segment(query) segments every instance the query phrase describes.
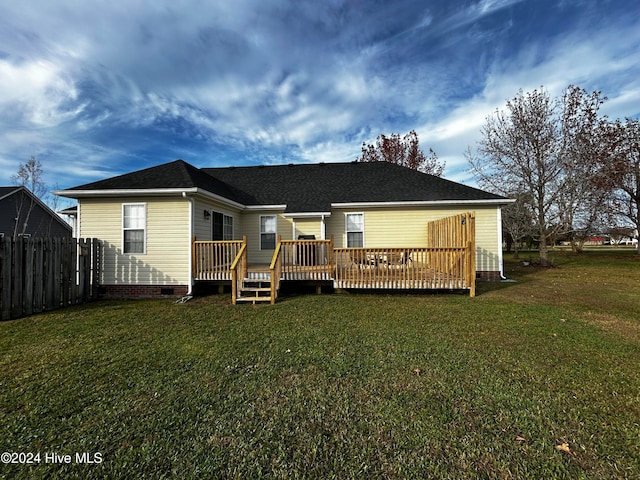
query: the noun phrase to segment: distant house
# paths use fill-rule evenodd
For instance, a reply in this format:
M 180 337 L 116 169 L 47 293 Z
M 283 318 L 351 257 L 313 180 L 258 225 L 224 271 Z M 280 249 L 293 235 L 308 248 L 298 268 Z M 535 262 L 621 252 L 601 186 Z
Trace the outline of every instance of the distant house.
M 61 210 L 57 211 L 58 214 L 67 218 L 67 221 L 71 227 L 73 232 L 73 237 L 77 239 L 77 213 L 78 209 L 77 205 L 73 205 L 75 206 L 68 207 Z
M 371 277 L 376 270 L 390 280 L 383 285 L 412 286 L 406 280 L 417 271 L 418 260 L 419 248 L 427 248 L 427 222 L 469 211 L 474 211 L 475 268 L 478 278 L 497 279 L 502 275 L 501 207 L 511 202 L 504 197 L 389 163 L 332 163 L 220 168 L 197 168 L 180 160 L 53 193 L 78 200 L 78 236 L 100 238 L 104 243 L 101 285 L 106 293 L 146 295 L 165 293 L 186 294 L 201 278 L 215 278 L 203 274 L 201 264 L 205 260 L 210 270 L 232 263 L 236 253 L 197 253 L 194 242 L 210 242 L 218 249 L 222 243 L 244 240 L 246 247 L 243 251 L 250 265 L 274 268 L 281 245 L 295 250 L 288 262 L 310 266 L 311 261 L 324 264 L 336 263 L 323 278 L 335 280 L 332 276 L 340 267 L 336 255 L 346 255 Z M 288 243 L 300 238 L 315 239 L 318 243 L 331 241 L 332 253 L 316 250 L 303 261 L 301 247 Z M 392 257 L 404 258 L 402 265 L 392 265 Z M 365 262 L 354 260 L 357 249 L 365 253 L 359 253 Z M 405 266 L 413 261 L 411 271 Z
M 9 237 L 29 236 L 34 237 L 72 237 L 72 227 L 69 225 L 44 203 L 33 194 L 30 190 L 23 186 L 11 186 L 9 187 L 0 187 L 0 237 Z

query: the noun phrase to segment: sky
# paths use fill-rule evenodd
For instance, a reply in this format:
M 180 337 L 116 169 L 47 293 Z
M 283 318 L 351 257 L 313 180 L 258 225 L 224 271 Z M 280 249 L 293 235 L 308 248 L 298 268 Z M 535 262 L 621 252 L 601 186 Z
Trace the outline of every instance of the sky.
M 486 119 L 521 90 L 525 92 L 544 87 L 551 96 L 558 96 L 570 83 L 607 96 L 602 112 L 612 118 L 640 116 L 640 2 L 629 0 L 291 0 L 125 0 L 30 0 L 21 2 L 0 0 L 0 185 L 9 185 L 20 164 L 35 156 L 43 166 L 45 181 L 52 190 L 66 188 L 179 159 L 200 167 L 354 161 L 361 153 L 362 142 L 373 143 L 379 134 L 417 132 L 424 152 L 431 147 L 446 164 L 444 178 L 475 185 L 463 152 L 475 147 Z

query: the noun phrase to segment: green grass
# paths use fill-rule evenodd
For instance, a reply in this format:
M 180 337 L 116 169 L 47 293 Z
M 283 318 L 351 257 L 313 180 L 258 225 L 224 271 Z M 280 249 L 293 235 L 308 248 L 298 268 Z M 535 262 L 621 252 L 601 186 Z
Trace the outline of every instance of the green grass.
M 229 296 L 213 296 L 178 305 L 166 300 L 95 303 L 0 324 L 0 452 L 42 452 L 40 465 L 0 464 L 0 478 L 612 478 L 640 478 L 640 259 L 625 253 L 590 252 L 582 257 L 557 252 L 553 268 L 526 267 L 508 259 L 507 274 L 517 283 L 481 283 L 476 299 L 461 295 L 305 295 L 284 297 L 274 306 L 230 306 Z M 96 465 L 44 463 L 44 453 L 71 454 L 78 452 L 102 453 L 102 463 Z M 566 442 L 572 454 L 555 449 Z

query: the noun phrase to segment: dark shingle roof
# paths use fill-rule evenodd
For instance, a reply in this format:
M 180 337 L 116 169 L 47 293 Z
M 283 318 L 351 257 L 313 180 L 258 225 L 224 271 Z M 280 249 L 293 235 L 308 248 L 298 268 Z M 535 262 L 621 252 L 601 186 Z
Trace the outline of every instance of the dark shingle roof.
M 355 203 L 471 201 L 503 200 L 501 196 L 386 162 L 362 163 L 353 162 L 347 163 L 306 164 L 248 167 L 206 168 L 199 169 L 181 160 L 169 163 L 69 189 L 67 193 L 72 191 L 189 188 L 196 187 L 245 205 L 287 205 L 286 212 L 330 212 L 332 203 Z
M 237 189 L 252 192 L 260 205 L 287 204 L 287 212 L 330 212 L 332 203 L 388 202 L 473 201 L 499 200 L 503 197 L 447 180 L 386 162 L 377 162 L 369 163 L 351 162 L 343 163 L 310 164 L 252 167 L 206 168 L 202 170 Z
M 138 190 L 200 188 L 216 194 L 233 201 L 245 204 L 252 202 L 252 197 L 244 192 L 237 190 L 182 160 L 178 160 L 168 163 L 75 187 L 67 190 L 68 191 L 119 190 Z

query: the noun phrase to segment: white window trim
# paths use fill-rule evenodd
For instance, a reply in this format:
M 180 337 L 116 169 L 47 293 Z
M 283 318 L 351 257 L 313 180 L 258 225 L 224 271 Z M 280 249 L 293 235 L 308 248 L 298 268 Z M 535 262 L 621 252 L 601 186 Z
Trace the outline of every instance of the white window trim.
M 223 238 L 224 236 L 224 231 L 225 225 L 224 223 L 227 218 L 231 219 L 231 236 L 228 240 L 234 240 L 235 238 L 235 220 L 234 216 L 230 215 L 223 214 Z
M 133 202 L 131 203 L 123 203 L 121 213 L 121 240 L 122 250 L 123 254 L 128 255 L 146 255 L 147 251 L 147 233 L 148 213 L 147 202 Z M 143 252 L 139 253 L 131 252 L 125 252 L 125 229 L 124 224 L 125 206 L 144 206 L 144 215 L 143 238 Z M 139 230 L 137 229 L 130 229 L 133 230 Z
M 209 219 L 210 227 L 210 238 L 214 238 L 214 232 L 213 215 L 217 213 L 218 214 L 222 215 L 223 225 L 222 224 L 223 232 L 223 240 L 235 240 L 236 219 L 233 215 L 229 215 L 221 211 L 213 209 L 209 209 L 211 216 Z M 224 233 L 225 221 L 227 218 L 231 219 L 231 238 L 227 239 L 224 239 Z
M 275 246 L 277 246 L 278 230 L 278 214 L 272 214 L 270 215 L 259 215 L 259 226 L 258 224 L 259 231 L 259 242 L 261 251 L 269 251 L 273 249 L 269 248 L 263 248 L 262 241 L 262 234 L 269 234 L 273 233 L 275 236 Z M 268 217 L 275 217 L 275 232 L 262 232 L 262 219 Z
M 364 212 L 349 212 L 345 214 L 345 241 L 344 245 L 348 248 L 360 248 L 358 247 L 348 247 L 348 233 L 353 232 L 360 232 L 358 231 L 348 229 L 348 219 L 349 215 L 362 215 L 362 232 L 361 230 L 362 236 L 362 248 L 364 248 L 366 244 L 365 241 L 365 216 Z

